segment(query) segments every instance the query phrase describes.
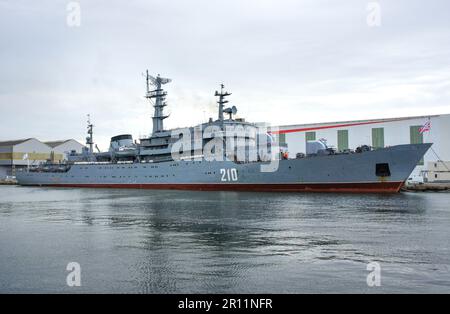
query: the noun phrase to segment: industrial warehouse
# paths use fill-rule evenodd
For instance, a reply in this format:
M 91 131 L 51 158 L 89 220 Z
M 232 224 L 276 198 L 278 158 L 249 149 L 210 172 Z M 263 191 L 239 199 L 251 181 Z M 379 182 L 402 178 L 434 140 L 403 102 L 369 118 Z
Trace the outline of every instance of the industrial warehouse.
M 444 182 L 450 182 L 450 113 L 441 115 L 422 116 L 350 121 L 292 125 L 279 126 L 279 139 L 280 145 L 287 144 L 290 159 L 294 158 L 297 154 L 306 152 L 306 141 L 325 140 L 328 146 L 342 152 L 353 150 L 362 145 L 371 145 L 374 149 L 403 144 L 433 143 L 432 149 L 428 151 L 412 173 L 410 179 L 411 181 Z M 424 125 L 425 129 L 421 130 Z
M 15 176 L 17 169 L 39 164 L 48 160 L 56 162 L 64 160 L 67 160 L 67 154 L 73 151 L 80 153 L 84 146 L 75 140 L 71 139 L 67 140 L 47 142 L 42 142 L 34 138 L 29 138 L 25 139 L 5 141 L 0 141 L 0 180 L 3 180 L 9 177 Z

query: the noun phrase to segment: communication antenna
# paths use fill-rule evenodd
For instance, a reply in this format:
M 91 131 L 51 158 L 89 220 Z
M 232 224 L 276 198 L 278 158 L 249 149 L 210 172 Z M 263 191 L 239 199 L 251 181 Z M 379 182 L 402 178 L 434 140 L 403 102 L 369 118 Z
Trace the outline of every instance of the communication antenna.
M 225 119 L 223 118 L 224 106 L 227 102 L 228 104 L 228 100 L 225 100 L 225 97 L 230 95 L 232 94 L 225 91 L 224 90 L 224 84 L 221 84 L 221 89 L 220 93 L 217 91 L 215 91 L 215 96 L 218 96 L 219 98 L 220 99 L 216 102 L 219 104 L 218 115 L 218 119 L 219 121 L 223 121 Z

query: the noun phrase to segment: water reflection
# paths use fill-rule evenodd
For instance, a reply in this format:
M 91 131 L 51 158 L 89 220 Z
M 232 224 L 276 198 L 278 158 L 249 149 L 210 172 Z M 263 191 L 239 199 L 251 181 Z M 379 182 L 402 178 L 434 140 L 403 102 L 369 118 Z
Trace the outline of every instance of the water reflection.
M 61 244 L 47 249 L 57 259 L 65 259 L 69 255 L 84 258 L 92 270 L 92 281 L 87 291 L 104 291 L 108 287 L 114 291 L 151 293 L 196 292 L 255 292 L 256 287 L 267 292 L 291 292 L 309 287 L 290 279 L 312 273 L 327 264 L 330 269 L 318 275 L 327 281 L 335 270 L 349 272 L 347 280 L 362 280 L 348 270 L 358 264 L 364 270 L 364 263 L 376 260 L 392 267 L 431 268 L 438 273 L 444 271 L 449 263 L 449 211 L 444 208 L 450 195 L 414 194 L 379 195 L 306 194 L 163 191 L 65 189 L 1 187 L 5 193 L 0 194 L 0 223 L 13 227 L 28 222 L 40 234 L 50 239 L 61 238 Z M 33 242 L 33 234 L 15 234 L 18 243 L 25 241 Z M 12 245 L 3 242 L 6 254 L 21 254 Z M 37 280 L 48 275 L 45 265 L 41 266 Z M 30 257 L 27 262 L 33 265 L 40 263 Z M 93 278 L 108 285 L 95 285 Z M 101 271 L 106 265 L 111 272 Z

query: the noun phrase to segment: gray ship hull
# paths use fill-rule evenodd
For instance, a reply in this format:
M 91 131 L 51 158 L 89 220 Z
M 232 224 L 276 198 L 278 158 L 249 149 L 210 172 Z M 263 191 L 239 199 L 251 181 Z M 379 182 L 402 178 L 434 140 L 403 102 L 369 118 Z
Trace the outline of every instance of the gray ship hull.
M 280 160 L 278 170 L 274 172 L 261 172 L 261 162 L 245 163 L 236 163 L 232 161 L 177 161 L 154 163 L 141 163 L 73 164 L 67 172 L 42 172 L 22 171 L 17 174 L 18 184 L 26 186 L 81 187 L 98 188 L 174 189 L 187 190 L 227 190 L 236 191 L 331 192 L 362 192 L 393 193 L 398 192 L 415 167 L 432 144 L 409 144 L 395 146 L 361 153 L 343 154 L 302 158 L 298 159 Z M 382 175 L 377 174 L 377 164 L 388 164 L 390 173 Z

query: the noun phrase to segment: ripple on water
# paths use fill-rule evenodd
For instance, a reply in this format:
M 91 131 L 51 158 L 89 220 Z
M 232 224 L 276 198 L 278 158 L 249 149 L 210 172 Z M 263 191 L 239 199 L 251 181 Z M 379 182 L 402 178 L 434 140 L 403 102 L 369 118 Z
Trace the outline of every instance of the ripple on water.
M 386 272 L 384 276 L 385 291 L 449 291 L 450 237 L 450 194 L 423 194 L 371 195 L 209 192 L 28 188 L 7 186 L 0 188 L 0 242 L 2 262 L 0 266 L 0 291 L 64 291 L 64 283 L 59 283 L 57 274 L 70 260 L 79 260 L 90 277 L 84 288 L 86 292 L 137 292 L 142 293 L 205 292 L 304 292 L 325 291 L 358 292 L 365 288 L 366 263 L 378 260 Z

